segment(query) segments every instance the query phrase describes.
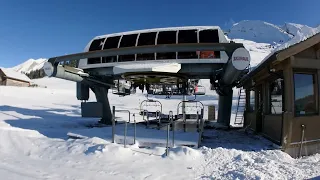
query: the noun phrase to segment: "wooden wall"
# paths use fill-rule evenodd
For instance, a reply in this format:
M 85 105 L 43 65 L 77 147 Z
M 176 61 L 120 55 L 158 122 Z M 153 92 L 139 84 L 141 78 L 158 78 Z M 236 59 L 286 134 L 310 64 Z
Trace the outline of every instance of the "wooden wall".
M 263 124 L 262 133 L 266 136 L 279 144 L 281 141 L 282 137 L 282 115 L 266 115 L 263 120 L 262 123 Z
M 15 86 L 24 87 L 28 87 L 29 85 L 29 83 L 16 80 L 8 78 L 7 78 L 5 82 L 5 85 L 8 86 Z

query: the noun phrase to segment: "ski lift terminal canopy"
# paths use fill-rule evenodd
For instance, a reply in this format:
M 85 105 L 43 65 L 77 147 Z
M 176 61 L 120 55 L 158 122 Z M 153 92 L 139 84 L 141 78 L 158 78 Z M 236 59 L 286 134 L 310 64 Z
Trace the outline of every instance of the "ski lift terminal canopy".
M 157 60 L 157 62 L 165 61 L 169 63 L 226 63 L 231 54 L 226 51 L 233 51 L 237 48 L 244 46 L 242 44 L 232 43 L 231 45 L 220 28 L 216 26 L 188 26 L 184 27 L 179 27 L 161 28 L 149 29 L 110 34 L 95 37 L 88 43 L 83 52 L 88 52 L 88 54 L 84 53 L 78 53 L 79 56 L 69 56 L 60 61 L 73 60 L 79 60 L 78 67 L 84 69 L 107 67 L 112 67 L 121 64 L 129 64 Z M 56 57 L 55 62 L 59 62 L 62 57 Z M 236 48 L 230 48 L 230 46 L 236 46 Z

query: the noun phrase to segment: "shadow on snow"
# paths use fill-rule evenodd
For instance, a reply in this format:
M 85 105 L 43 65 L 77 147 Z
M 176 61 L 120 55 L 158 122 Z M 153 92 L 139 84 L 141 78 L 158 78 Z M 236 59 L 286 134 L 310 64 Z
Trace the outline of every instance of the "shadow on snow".
M 84 129 L 90 137 L 97 137 L 104 138 L 100 135 L 108 136 L 106 135 L 112 132 L 105 132 L 112 129 L 110 127 L 104 128 L 88 128 L 93 124 L 97 123 L 97 119 L 91 118 L 86 119 L 81 117 L 78 106 L 74 106 L 74 109 L 68 110 L 55 108 L 39 109 L 31 109 L 8 106 L 0 106 L 0 113 L 13 117 L 4 121 L 13 127 L 25 129 L 34 130 L 49 138 L 69 139 L 67 135 L 69 131 Z M 205 130 L 203 140 L 202 146 L 206 146 L 212 148 L 216 148 L 220 147 L 230 149 L 236 149 L 246 151 L 258 151 L 268 149 L 275 149 L 273 143 L 257 135 L 247 134 L 242 131 L 230 130 L 232 131 L 210 130 Z M 16 112 L 21 115 L 11 115 L 10 111 Z M 19 117 L 22 115 L 30 117 Z M 99 149 L 102 147 L 94 147 Z M 89 149 L 88 153 L 91 152 Z M 119 126 L 118 128 L 123 128 Z M 91 132 L 96 131 L 98 132 Z
M 25 129 L 33 130 L 37 131 L 43 135 L 50 138 L 56 138 L 67 139 L 67 133 L 72 129 L 86 128 L 91 124 L 98 121 L 93 118 L 86 119 L 81 117 L 79 111 L 79 107 L 75 107 L 75 109 L 70 110 L 50 108 L 44 109 L 32 109 L 22 108 L 10 106 L 0 106 L 0 114 L 4 114 L 13 118 L 4 121 L 13 127 Z M 24 116 L 30 116 L 25 118 L 23 117 L 18 117 L 21 115 L 12 115 L 7 111 L 13 111 Z

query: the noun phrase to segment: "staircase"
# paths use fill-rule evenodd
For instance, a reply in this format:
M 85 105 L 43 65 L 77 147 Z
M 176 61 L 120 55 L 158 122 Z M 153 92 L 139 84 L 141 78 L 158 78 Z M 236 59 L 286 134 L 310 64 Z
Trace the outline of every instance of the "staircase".
M 238 98 L 237 110 L 236 112 L 234 124 L 239 125 L 243 124 L 244 116 L 245 107 L 246 103 L 246 96 L 245 89 L 241 88 L 239 89 Z

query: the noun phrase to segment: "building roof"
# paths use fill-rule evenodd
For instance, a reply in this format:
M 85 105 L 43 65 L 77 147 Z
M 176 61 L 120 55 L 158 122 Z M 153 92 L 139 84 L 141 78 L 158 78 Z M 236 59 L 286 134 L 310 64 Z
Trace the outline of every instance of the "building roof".
M 240 84 L 237 86 L 239 87 L 241 86 L 254 75 L 260 71 L 262 69 L 271 63 L 277 60 L 282 60 L 300 52 L 299 50 L 303 50 L 308 48 L 320 42 L 320 27 L 316 28 L 315 29 L 315 30 L 309 34 L 305 35 L 298 35 L 289 41 L 281 45 L 275 49 L 267 56 L 256 66 L 246 75 L 240 80 Z
M 24 74 L 16 71 L 12 69 L 6 68 L 0 68 L 0 70 L 4 73 L 6 77 L 19 80 L 27 82 L 30 82 L 31 81 L 30 78 L 29 78 Z
M 109 34 L 96 36 L 94 39 L 107 38 L 107 37 L 116 36 L 126 35 L 133 34 L 146 33 L 150 32 L 167 31 L 187 30 L 193 30 L 191 29 L 202 30 L 215 29 L 220 30 L 222 31 L 220 27 L 218 26 L 184 26 L 180 27 L 171 27 L 159 28 L 145 29 L 129 31 L 122 32 Z

